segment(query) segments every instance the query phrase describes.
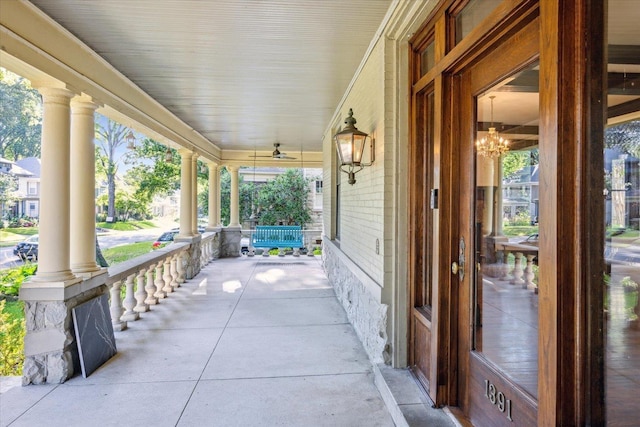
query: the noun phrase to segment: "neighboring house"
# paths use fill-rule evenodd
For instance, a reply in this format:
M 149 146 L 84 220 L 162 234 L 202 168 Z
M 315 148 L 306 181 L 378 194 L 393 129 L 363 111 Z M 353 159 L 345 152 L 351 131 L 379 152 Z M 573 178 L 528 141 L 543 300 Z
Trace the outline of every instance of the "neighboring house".
M 151 212 L 154 217 L 160 217 L 174 219 L 178 219 L 180 214 L 179 210 L 180 190 L 178 189 L 172 194 L 168 196 L 154 196 L 151 206 Z
M 40 159 L 33 157 L 29 157 L 14 162 L 0 157 L 0 173 L 7 173 L 17 178 L 18 186 L 16 192 L 19 198 L 12 206 L 5 206 L 3 212 L 12 216 L 38 218 L 40 213 L 39 207 L 40 203 Z
M 39 218 L 40 210 L 40 171 L 41 163 L 39 158 L 32 157 L 22 159 L 18 160 L 14 166 L 14 172 L 18 177 L 18 192 L 21 198 L 17 204 L 17 215 L 35 218 Z
M 518 171 L 513 177 L 504 180 L 502 185 L 503 197 L 503 214 L 505 219 L 513 220 L 518 214 L 530 215 L 531 221 L 536 222 L 539 215 L 539 168 L 537 164 L 531 166 L 527 166 Z

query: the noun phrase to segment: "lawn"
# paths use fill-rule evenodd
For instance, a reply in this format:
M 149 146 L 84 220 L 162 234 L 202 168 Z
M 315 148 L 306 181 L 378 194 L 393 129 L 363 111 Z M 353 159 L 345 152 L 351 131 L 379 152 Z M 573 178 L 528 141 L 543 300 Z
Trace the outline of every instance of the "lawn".
M 133 231 L 142 229 L 155 228 L 158 226 L 151 221 L 128 221 L 126 222 L 117 222 L 113 223 L 101 222 L 96 223 L 96 227 L 106 229 L 121 231 Z
M 22 241 L 27 237 L 38 233 L 38 227 L 22 227 L 20 228 L 10 228 L 0 229 L 0 247 L 13 246 L 18 242 Z
M 149 252 L 152 250 L 153 241 L 145 241 L 136 243 L 118 246 L 113 247 L 102 251 L 103 255 L 110 266 L 131 259 Z

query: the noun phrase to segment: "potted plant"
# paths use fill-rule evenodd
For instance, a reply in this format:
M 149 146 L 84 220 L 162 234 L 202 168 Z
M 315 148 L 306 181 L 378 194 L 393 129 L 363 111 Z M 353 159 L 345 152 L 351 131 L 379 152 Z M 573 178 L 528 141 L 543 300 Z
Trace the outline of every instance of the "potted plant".
M 627 316 L 627 320 L 632 321 L 638 321 L 638 316 L 637 312 L 638 300 L 639 288 L 638 283 L 634 281 L 628 276 L 626 276 L 620 282 L 623 287 L 624 293 L 625 308 L 625 312 Z

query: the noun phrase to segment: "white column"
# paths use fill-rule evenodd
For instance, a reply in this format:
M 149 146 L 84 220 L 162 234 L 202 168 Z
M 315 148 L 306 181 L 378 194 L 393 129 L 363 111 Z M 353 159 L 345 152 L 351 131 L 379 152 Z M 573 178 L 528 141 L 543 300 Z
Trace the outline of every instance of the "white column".
M 193 195 L 192 188 L 192 159 L 193 153 L 187 149 L 179 149 L 178 151 L 181 156 L 181 182 L 180 205 L 180 229 L 177 237 L 192 237 L 192 232 L 191 222 L 192 218 L 192 200 Z
M 70 99 L 75 95 L 66 89 L 46 87 L 37 88 L 43 97 L 42 145 L 41 150 L 41 182 L 39 240 L 39 254 L 38 271 L 33 280 L 39 282 L 66 282 L 75 278 L 70 269 L 70 133 Z
M 71 149 L 70 162 L 72 166 L 70 172 L 71 189 L 70 220 L 70 265 L 73 273 L 77 274 L 101 271 L 96 262 L 96 255 L 95 242 L 96 238 L 95 221 L 95 147 L 94 143 L 95 127 L 94 113 L 98 105 L 94 103 L 90 97 L 84 95 L 71 99 Z
M 192 218 L 191 231 L 193 236 L 199 234 L 197 229 L 198 225 L 197 221 L 198 211 L 198 190 L 197 183 L 198 165 L 197 161 L 198 155 L 194 153 L 192 159 L 192 197 L 191 201 L 192 213 Z
M 226 167 L 230 174 L 231 179 L 230 200 L 230 222 L 229 227 L 241 227 L 239 215 L 239 167 L 227 165 Z
M 209 187 L 208 196 L 208 228 L 213 228 L 219 226 L 219 213 L 220 209 L 219 200 L 219 169 L 217 164 L 213 162 L 206 162 L 209 170 L 209 179 L 208 183 Z

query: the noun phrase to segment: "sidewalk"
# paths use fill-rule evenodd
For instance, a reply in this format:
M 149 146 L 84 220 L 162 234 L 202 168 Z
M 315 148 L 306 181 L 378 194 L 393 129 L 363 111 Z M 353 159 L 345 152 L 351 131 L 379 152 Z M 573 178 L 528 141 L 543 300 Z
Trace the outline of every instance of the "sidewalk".
M 130 322 L 128 331 L 116 332 L 118 354 L 86 379 L 76 376 L 62 385 L 14 387 L 0 394 L 0 426 L 118 426 L 129 425 L 164 426 L 393 426 L 393 421 L 374 383 L 374 370 L 334 294 L 317 258 L 242 257 L 215 261 L 136 322 Z

